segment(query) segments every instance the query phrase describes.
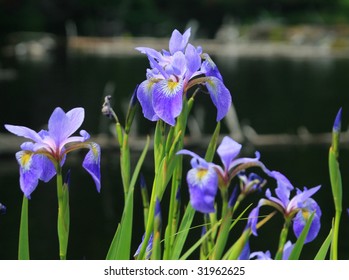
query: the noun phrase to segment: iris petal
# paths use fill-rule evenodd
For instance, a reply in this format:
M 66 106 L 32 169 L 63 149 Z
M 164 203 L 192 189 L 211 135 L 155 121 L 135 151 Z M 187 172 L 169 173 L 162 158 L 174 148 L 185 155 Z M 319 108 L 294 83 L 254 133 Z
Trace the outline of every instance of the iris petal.
M 155 112 L 153 108 L 152 100 L 153 98 L 153 90 L 155 83 L 153 80 L 144 80 L 139 86 L 137 90 L 137 97 L 141 105 L 144 117 L 152 121 L 154 121 L 158 120 L 158 117 Z
M 190 79 L 192 74 L 200 68 L 201 63 L 201 59 L 199 54 L 197 50 L 193 45 L 189 44 L 188 45 L 186 49 L 185 54 L 185 55 L 187 62 L 187 67 L 189 71 L 187 79 Z
M 175 118 L 180 114 L 182 109 L 182 105 L 183 81 L 162 80 L 157 83 L 154 87 L 153 96 L 153 106 L 154 110 L 158 117 L 167 123 L 173 126 L 175 125 Z
M 235 141 L 231 138 L 227 136 L 225 136 L 222 140 L 222 141 L 218 148 L 217 147 L 217 152 L 221 159 L 224 166 L 227 171 L 228 169 L 230 164 L 233 160 L 240 153 L 242 146 L 242 145 Z
M 189 188 L 190 197 L 190 201 L 194 209 L 202 213 L 210 213 L 215 212 L 214 203 L 215 198 L 218 188 L 218 176 L 213 168 L 206 169 L 198 168 L 194 168 L 189 171 L 187 175 L 187 180 Z
M 65 113 L 61 108 L 57 107 L 52 114 L 49 120 L 48 125 L 48 129 L 50 137 L 55 140 L 56 146 L 59 147 L 63 141 L 64 141 L 80 127 L 84 119 L 84 108 L 75 108 L 70 111 Z
M 38 133 L 31 129 L 23 126 L 9 125 L 5 125 L 5 128 L 10 132 L 18 136 L 24 137 L 32 140 L 36 142 L 41 142 L 42 139 Z
M 175 29 L 172 33 L 169 43 L 169 50 L 171 54 L 173 54 L 178 51 L 183 51 L 185 48 L 189 40 L 189 38 L 191 34 L 191 30 L 189 27 L 183 34 L 183 35 L 177 30 Z
M 201 68 L 201 72 L 207 76 L 213 76 L 219 79 L 219 80 L 223 80 L 222 76 L 219 71 L 216 65 L 213 61 L 208 54 L 204 53 L 203 56 L 205 60 L 202 64 Z
M 28 153 L 28 151 L 21 151 L 16 153 L 16 157 L 18 162 L 20 166 L 20 187 L 26 197 L 30 198 L 31 193 L 34 191 L 38 184 L 39 178 L 42 174 L 42 170 L 40 164 L 40 160 L 37 160 L 41 157 L 32 153 Z
M 101 180 L 100 171 L 100 158 L 101 154 L 100 147 L 98 144 L 94 143 L 90 143 L 90 151 L 87 153 L 83 162 L 83 166 L 87 172 L 91 175 L 96 185 L 97 191 L 100 192 L 101 187 L 100 178 Z
M 320 219 L 321 217 L 321 210 L 317 203 L 312 198 L 308 198 L 303 204 L 304 209 L 302 209 L 298 212 L 293 220 L 293 229 L 296 236 L 298 238 L 302 231 L 311 213 L 315 211 L 314 217 L 307 236 L 305 242 L 306 243 L 310 242 L 315 239 L 319 232 L 321 225 Z
M 211 76 L 209 78 L 205 84 L 210 94 L 212 101 L 217 109 L 217 115 L 216 120 L 219 121 L 224 117 L 225 117 L 229 110 L 231 105 L 232 101 L 231 95 L 229 91 L 225 86 L 221 80 L 215 77 Z

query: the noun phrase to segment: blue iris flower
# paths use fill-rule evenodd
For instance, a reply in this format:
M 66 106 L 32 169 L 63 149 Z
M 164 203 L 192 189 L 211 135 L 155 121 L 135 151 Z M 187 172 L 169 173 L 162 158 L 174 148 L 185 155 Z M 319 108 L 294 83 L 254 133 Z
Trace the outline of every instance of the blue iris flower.
M 221 166 L 208 162 L 196 154 L 188 150 L 182 149 L 176 154 L 183 154 L 192 156 L 191 164 L 192 168 L 187 174 L 187 182 L 189 187 L 190 199 L 193 208 L 198 211 L 204 213 L 208 213 L 215 212 L 214 204 L 217 191 L 220 184 L 227 186 L 232 178 L 233 171 L 239 166 L 251 163 L 264 169 L 267 170 L 263 164 L 259 160 L 259 156 L 258 152 L 256 158 L 237 158 L 243 146 L 226 135 L 217 149 L 217 152 L 224 166 Z
M 317 235 L 320 229 L 321 223 L 320 224 L 321 210 L 315 200 L 311 198 L 320 188 L 322 186 L 317 186 L 310 189 L 304 188 L 304 190 L 296 189 L 296 194 L 290 199 L 291 192 L 295 189 L 290 182 L 284 175 L 277 171 L 273 171 L 268 174 L 277 181 L 277 187 L 275 190 L 276 197 L 272 196 L 271 192 L 268 188 L 266 191 L 266 198 L 262 198 L 259 202 L 256 208 L 253 209 L 249 215 L 248 225 L 251 229 L 253 234 L 257 236 L 257 230 L 256 225 L 257 225 L 260 207 L 267 205 L 268 206 L 272 206 L 284 215 L 285 219 L 292 219 L 293 223 L 293 230 L 296 236 L 299 237 L 311 213 L 314 212 L 314 218 L 305 241 L 306 243 L 312 241 Z
M 202 53 L 201 47 L 194 47 L 192 44 L 188 43 L 191 31 L 189 27 L 182 35 L 178 30 L 174 30 L 169 42 L 169 51 L 164 50 L 159 52 L 151 48 L 143 47 L 135 48 L 140 52 L 146 54 L 150 63 L 150 69 L 147 69 L 146 80 L 139 85 L 137 92 L 138 99 L 142 107 L 143 114 L 148 120 L 156 121 L 160 119 L 172 126 L 175 125 L 175 118 L 181 113 L 182 109 L 183 97 L 189 88 L 195 85 L 200 84 L 206 86 L 212 101 L 217 109 L 217 121 L 221 120 L 227 113 L 231 105 L 231 96 L 229 91 L 225 86 L 221 75 L 217 67 L 208 54 Z
M 21 146 L 21 150 L 15 154 L 20 167 L 20 187 L 26 197 L 30 198 L 31 193 L 36 189 L 39 180 L 47 182 L 53 178 L 57 174 L 57 169 L 64 165 L 66 154 L 72 151 L 83 148 L 90 149 L 85 157 L 82 165 L 92 177 L 96 185 L 98 193 L 101 187 L 100 180 L 100 146 L 93 142 L 89 141 L 90 135 L 84 130 L 80 130 L 80 136 L 70 136 L 82 125 L 84 118 L 84 108 L 75 108 L 65 113 L 62 109 L 58 107 L 53 112 L 48 122 L 48 130 L 42 130 L 38 132 L 24 126 L 8 125 L 4 127 L 10 132 L 18 136 L 24 137 L 31 140 L 30 142 L 24 142 Z

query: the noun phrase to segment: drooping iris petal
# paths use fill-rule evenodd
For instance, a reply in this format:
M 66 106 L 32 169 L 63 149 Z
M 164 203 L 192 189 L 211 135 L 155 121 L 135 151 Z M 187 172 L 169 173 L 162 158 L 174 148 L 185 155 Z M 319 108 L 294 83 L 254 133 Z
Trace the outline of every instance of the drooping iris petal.
M 219 80 L 223 80 L 222 76 L 218 69 L 218 68 L 209 55 L 205 53 L 205 54 L 202 55 L 204 59 L 204 61 L 202 64 L 201 68 L 201 72 L 207 76 L 213 76 L 219 79 Z
M 191 204 L 194 209 L 202 213 L 210 213 L 215 212 L 214 204 L 216 195 L 218 188 L 218 176 L 213 168 L 206 169 L 202 168 L 194 168 L 189 171 L 187 175 L 187 182 L 189 187 L 190 199 Z
M 302 231 L 308 219 L 312 212 L 315 212 L 314 217 L 307 236 L 305 242 L 306 243 L 310 242 L 315 239 L 319 232 L 321 225 L 320 219 L 322 214 L 320 207 L 318 205 L 314 199 L 310 198 L 307 199 L 307 200 L 303 202 L 302 208 L 296 215 L 293 220 L 293 229 L 296 236 L 298 238 Z
M 20 187 L 22 191 L 27 198 L 30 198 L 31 193 L 34 191 L 38 184 L 39 178 L 41 176 L 42 170 L 40 164 L 37 160 L 39 156 L 29 151 L 20 151 L 16 153 L 16 158 L 20 166 Z
M 217 147 L 217 152 L 220 157 L 225 168 L 225 170 L 228 170 L 229 168 L 230 163 L 235 159 L 240 152 L 242 147 L 242 145 L 235 141 L 231 138 L 227 136 L 225 136 L 222 140 L 222 141 L 218 148 Z
M 191 34 L 191 30 L 189 27 L 183 34 L 183 35 L 177 30 L 175 29 L 172 33 L 171 37 L 169 41 L 169 50 L 171 54 L 173 54 L 178 51 L 183 51 L 185 48 L 189 40 L 189 38 Z
M 90 147 L 90 149 L 88 153 L 87 153 L 83 162 L 83 166 L 85 169 L 92 177 L 96 185 L 97 190 L 99 193 L 101 188 L 100 177 L 100 158 L 101 154 L 100 147 L 98 144 L 94 143 L 89 143 Z
M 229 91 L 225 86 L 221 80 L 213 76 L 210 76 L 208 80 L 207 80 L 205 84 L 209 92 L 213 103 L 217 109 L 217 115 L 216 120 L 219 121 L 226 116 L 230 108 L 232 101 L 231 95 Z
M 247 227 L 251 228 L 252 234 L 256 236 L 258 235 L 257 232 L 257 225 L 259 213 L 260 206 L 258 203 L 258 206 L 253 209 L 250 213 L 248 217 Z
M 54 165 L 52 161 L 47 158 L 46 156 L 40 154 L 36 156 L 37 164 L 38 165 L 41 167 L 41 173 L 39 177 L 39 179 L 45 182 L 47 182 L 51 180 L 56 174 L 56 170 Z
M 181 112 L 182 108 L 183 80 L 178 81 L 174 81 L 170 79 L 171 80 L 162 80 L 154 85 L 153 96 L 153 107 L 155 112 L 158 117 L 167 123 L 173 126 L 175 125 L 175 119 Z
M 137 92 L 137 97 L 141 105 L 144 117 L 145 117 L 150 120 L 155 121 L 159 119 L 154 110 L 153 105 L 153 89 L 155 84 L 155 80 L 144 80 L 139 86 Z

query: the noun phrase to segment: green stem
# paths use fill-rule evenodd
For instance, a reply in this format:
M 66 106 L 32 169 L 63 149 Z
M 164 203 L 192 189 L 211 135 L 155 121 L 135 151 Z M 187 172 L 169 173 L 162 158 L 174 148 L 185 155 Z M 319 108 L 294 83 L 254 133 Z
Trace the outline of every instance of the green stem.
M 121 173 L 124 191 L 124 196 L 125 202 L 129 191 L 131 167 L 130 166 L 130 153 L 128 139 L 128 134 L 124 132 L 122 139 L 123 140 L 122 145 L 120 148 L 120 163 Z
M 59 248 L 59 254 L 61 260 L 66 260 L 67 250 L 68 245 L 69 227 L 69 210 L 68 191 L 67 187 L 63 186 L 61 167 L 57 167 L 57 177 L 56 175 L 57 182 L 57 187 L 58 209 L 58 221 L 57 226 L 58 230 Z
M 275 258 L 275 260 L 282 260 L 283 254 L 284 246 L 287 240 L 287 237 L 290 224 L 290 220 L 286 218 L 283 228 L 280 234 L 280 236 L 278 248 Z
M 29 243 L 28 222 L 28 199 L 23 194 L 23 200 L 22 204 L 21 217 L 20 225 L 19 238 L 18 259 L 21 260 L 28 260 L 30 259 L 29 250 Z

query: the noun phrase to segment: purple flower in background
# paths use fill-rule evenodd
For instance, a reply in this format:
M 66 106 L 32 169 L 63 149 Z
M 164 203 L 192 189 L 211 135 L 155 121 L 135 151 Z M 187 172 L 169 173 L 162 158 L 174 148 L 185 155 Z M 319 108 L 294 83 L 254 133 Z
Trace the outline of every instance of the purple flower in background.
M 6 212 L 6 208 L 7 210 L 6 206 L 1 203 L 0 204 L 0 214 L 5 214 Z
M 148 119 L 154 121 L 161 119 L 172 126 L 175 124 L 175 118 L 181 113 L 182 109 L 183 96 L 190 87 L 197 84 L 202 84 L 206 86 L 213 103 L 217 109 L 217 121 L 221 120 L 227 113 L 231 105 L 231 96 L 229 91 L 225 86 L 221 75 L 216 66 L 208 54 L 202 53 L 201 47 L 195 47 L 188 43 L 190 35 L 190 28 L 182 34 L 177 30 L 174 30 L 169 42 L 169 51 L 164 50 L 159 52 L 151 48 L 143 47 L 135 48 L 140 52 L 146 54 L 149 60 L 151 69 L 147 69 L 146 80 L 141 83 L 137 91 L 137 96 L 142 108 L 144 116 Z
M 146 249 L 146 259 L 150 259 L 153 245 L 153 233 L 151 233 Z M 141 249 L 142 248 L 145 235 L 146 234 L 143 234 L 142 239 L 142 240 L 136 251 L 134 255 L 135 259 L 139 254 Z
M 83 148 L 89 149 L 82 164 L 92 177 L 96 185 L 98 193 L 100 190 L 100 148 L 98 144 L 88 141 L 90 135 L 84 130 L 79 131 L 81 136 L 71 136 L 81 125 L 84 119 L 84 108 L 74 108 L 66 113 L 60 108 L 56 108 L 53 112 L 48 122 L 48 130 L 42 130 L 38 132 L 23 126 L 5 125 L 6 130 L 14 134 L 32 140 L 32 142 L 24 142 L 21 146 L 22 150 L 16 153 L 16 157 L 20 167 L 20 187 L 26 197 L 30 198 L 30 196 L 37 186 L 39 180 L 47 182 L 53 178 L 57 171 L 64 163 L 66 158 L 66 154 L 72 151 Z
M 260 207 L 265 205 L 272 206 L 283 214 L 286 219 L 292 219 L 293 223 L 293 231 L 297 237 L 300 235 L 306 223 L 308 218 L 312 212 L 316 212 L 305 242 L 310 242 L 316 237 L 320 229 L 321 210 L 317 203 L 310 197 L 320 189 L 320 186 L 309 189 L 306 188 L 302 191 L 298 189 L 296 191 L 296 195 L 290 199 L 291 192 L 294 188 L 288 179 L 282 174 L 276 171 L 273 171 L 268 174 L 277 181 L 277 187 L 275 190 L 276 197 L 273 197 L 270 190 L 266 190 L 266 199 L 261 199 L 258 204 L 257 207 L 252 210 L 249 216 L 248 226 L 251 228 L 253 234 L 257 236 L 257 230 L 256 226 L 258 221 L 259 211 Z
M 249 259 L 262 260 L 272 260 L 270 251 L 262 252 L 263 251 L 258 251 L 250 254 Z M 294 244 L 291 243 L 291 241 L 287 241 L 285 244 L 283 251 L 283 255 L 282 259 L 287 261 L 294 247 Z
M 255 158 L 236 158 L 240 152 L 242 146 L 231 138 L 227 136 L 223 138 L 223 139 L 217 150 L 217 152 L 223 164 L 223 167 L 207 161 L 191 151 L 185 150 L 181 150 L 176 154 L 183 154 L 192 156 L 191 164 L 192 168 L 187 174 L 187 182 L 189 187 L 190 199 L 193 208 L 203 213 L 208 213 L 215 212 L 214 204 L 217 191 L 220 183 L 225 187 L 227 186 L 232 178 L 232 174 L 236 167 L 246 164 L 253 163 L 265 169 L 264 165 L 259 160 L 259 155 Z

